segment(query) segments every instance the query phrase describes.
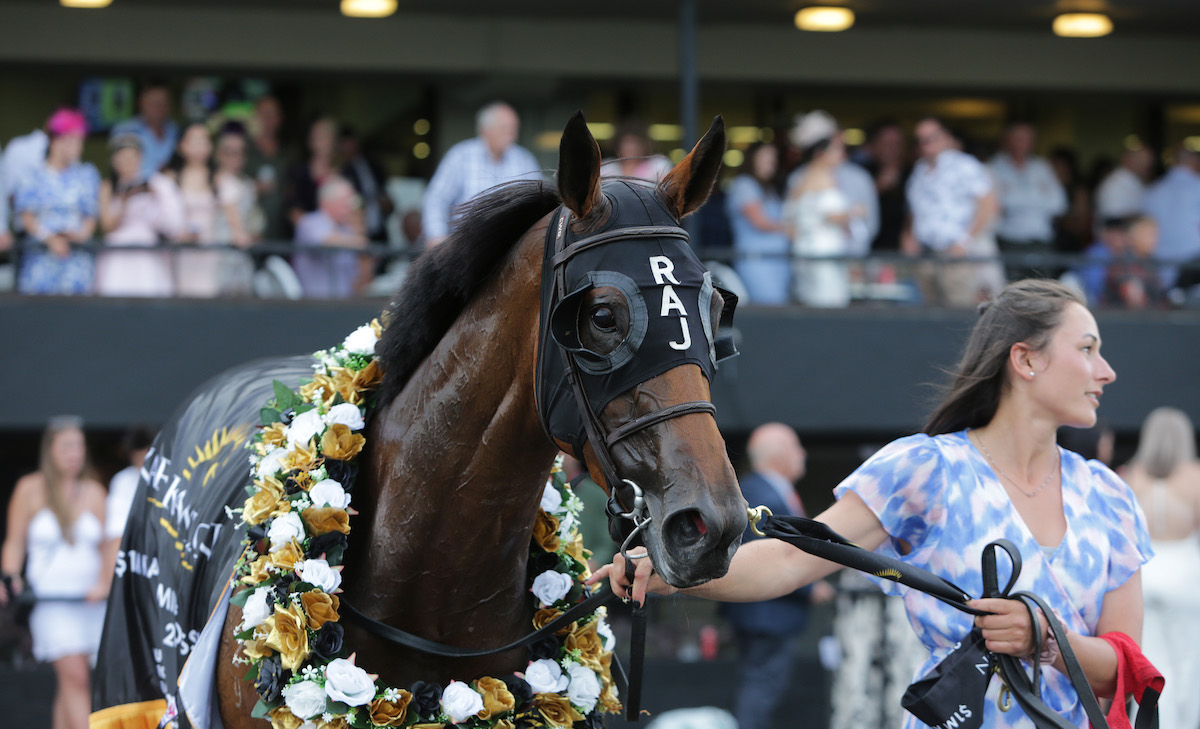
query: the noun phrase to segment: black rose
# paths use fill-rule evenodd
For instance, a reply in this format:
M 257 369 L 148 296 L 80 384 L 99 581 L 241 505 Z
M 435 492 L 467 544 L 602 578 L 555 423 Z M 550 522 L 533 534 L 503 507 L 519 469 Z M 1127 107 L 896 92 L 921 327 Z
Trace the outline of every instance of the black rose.
M 532 689 L 526 680 L 511 674 L 502 679 L 508 689 L 515 699 L 515 707 L 518 709 L 532 701 L 533 695 Z
M 259 671 L 254 683 L 255 689 L 265 703 L 274 705 L 280 700 L 282 688 L 286 685 L 291 673 L 282 670 L 280 656 L 277 654 L 263 659 L 259 666 Z
M 297 494 L 303 490 L 302 486 L 291 476 L 288 476 L 284 483 L 284 487 L 285 495 L 289 496 Z
M 323 555 L 340 555 L 347 545 L 347 536 L 341 532 L 333 531 L 310 540 L 305 556 L 311 559 L 319 558 Z
M 255 544 L 267 538 L 267 528 L 265 522 L 251 527 L 247 531 L 247 539 L 251 544 Z
M 531 660 L 537 660 L 546 659 L 557 660 L 560 652 L 560 642 L 555 636 L 551 635 L 542 638 L 530 645 Z
M 558 571 L 559 561 L 557 554 L 537 550 L 539 553 L 531 557 L 529 562 L 530 566 L 530 572 L 534 575 L 539 575 L 547 571 Z
M 297 579 L 295 573 L 291 572 L 285 572 L 277 577 L 274 586 L 274 601 L 279 604 L 286 606 L 289 602 L 289 597 L 292 585 Z
M 351 491 L 358 468 L 356 464 L 349 462 L 330 458 L 326 458 L 324 462 L 328 477 L 339 482 L 348 493 Z
M 415 709 L 418 715 L 425 719 L 436 716 L 440 711 L 440 701 L 443 690 L 441 686 L 433 682 L 418 681 L 411 686 L 412 700 L 410 706 Z
M 576 729 L 603 729 L 604 723 L 601 712 L 594 710 L 588 714 L 582 722 L 575 722 Z
M 546 726 L 544 719 L 536 710 L 531 708 L 530 710 L 516 714 L 513 719 L 514 725 L 514 729 L 537 729 Z
M 329 621 L 324 623 L 311 642 L 311 649 L 316 656 L 325 661 L 333 660 L 342 651 L 344 631 L 343 627 L 337 622 Z

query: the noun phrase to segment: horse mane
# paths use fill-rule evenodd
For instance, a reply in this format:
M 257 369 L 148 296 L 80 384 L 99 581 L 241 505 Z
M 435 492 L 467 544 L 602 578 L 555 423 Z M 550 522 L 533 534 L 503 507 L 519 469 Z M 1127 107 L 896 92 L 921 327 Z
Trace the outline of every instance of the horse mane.
M 376 348 L 384 372 L 378 405 L 387 404 L 402 390 L 415 370 L 433 350 L 472 298 L 491 278 L 509 251 L 531 226 L 561 203 L 553 185 L 540 181 L 516 181 L 498 186 L 466 204 L 454 233 L 437 246 L 421 255 L 412 265 L 397 295 L 387 309 L 385 329 Z

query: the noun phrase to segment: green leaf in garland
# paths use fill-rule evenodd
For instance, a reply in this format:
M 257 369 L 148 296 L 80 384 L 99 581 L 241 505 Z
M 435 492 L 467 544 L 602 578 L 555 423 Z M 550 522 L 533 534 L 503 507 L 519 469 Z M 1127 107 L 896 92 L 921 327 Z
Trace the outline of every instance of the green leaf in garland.
M 240 590 L 234 592 L 230 599 L 231 604 L 243 607 L 251 594 L 254 590 L 248 589 Z
M 246 682 L 252 682 L 258 677 L 260 665 L 260 662 L 252 662 L 246 674 L 242 680 Z
M 298 415 L 305 412 L 315 409 L 317 405 L 310 403 L 302 403 L 297 398 L 297 404 L 295 407 L 295 414 Z
M 250 640 L 253 636 L 255 628 L 249 628 L 245 630 L 235 634 L 235 639 L 240 640 Z
M 290 388 L 284 383 L 278 380 L 273 380 L 273 388 L 276 402 L 276 406 L 279 411 L 283 411 L 293 407 L 300 402 L 299 396 Z
M 326 552 L 326 560 L 331 565 L 338 565 L 342 563 L 343 554 L 345 549 L 345 545 L 338 544 Z
M 251 718 L 262 719 L 268 718 L 268 713 L 274 709 L 260 698 L 254 707 L 251 714 Z
M 260 411 L 260 421 L 263 426 L 267 426 L 280 421 L 280 411 L 273 408 L 262 408 Z

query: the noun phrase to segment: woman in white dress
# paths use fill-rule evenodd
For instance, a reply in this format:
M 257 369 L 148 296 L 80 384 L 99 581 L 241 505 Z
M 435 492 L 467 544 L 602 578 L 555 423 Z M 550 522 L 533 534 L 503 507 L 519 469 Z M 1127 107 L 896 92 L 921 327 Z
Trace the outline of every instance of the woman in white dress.
M 802 147 L 801 171 L 792 177 L 783 216 L 793 229 L 794 285 L 796 299 L 809 306 L 831 308 L 846 307 L 850 302 L 849 271 L 846 263 L 832 260 L 808 261 L 803 259 L 847 255 L 850 226 L 865 216 L 865 211 L 851 206 L 846 196 L 837 186 L 835 169 L 845 161 L 845 148 L 835 123 L 826 115 L 820 118 L 821 124 L 811 121 L 818 112 L 813 112 L 803 118 L 794 135 L 794 140 Z
M 35 658 L 53 663 L 57 680 L 52 719 L 52 729 L 86 729 L 90 710 L 90 665 L 99 647 L 110 577 L 102 568 L 101 547 L 106 496 L 103 486 L 86 476 L 86 445 L 78 418 L 57 418 L 51 421 L 43 437 L 38 471 L 18 480 L 7 513 L 7 532 L 0 556 L 0 570 L 13 595 L 29 588 L 40 599 L 29 618 Z M 7 601 L 9 590 L 0 590 L 0 600 Z
M 1142 647 L 1146 656 L 1161 671 L 1167 683 L 1159 705 L 1161 729 L 1196 729 L 1200 724 L 1200 612 L 1200 506 L 1200 463 L 1196 459 L 1194 427 L 1187 415 L 1176 408 L 1159 407 L 1150 413 L 1143 424 L 1138 449 L 1123 475 L 1133 489 L 1146 516 L 1155 556 L 1142 570 L 1145 613 Z

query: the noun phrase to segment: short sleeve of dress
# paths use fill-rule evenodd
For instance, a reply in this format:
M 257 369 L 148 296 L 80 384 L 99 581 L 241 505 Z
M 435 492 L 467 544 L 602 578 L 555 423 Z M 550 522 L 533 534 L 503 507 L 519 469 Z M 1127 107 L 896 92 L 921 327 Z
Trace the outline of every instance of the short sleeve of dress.
M 917 434 L 894 441 L 872 456 L 840 484 L 833 493 L 839 499 L 851 491 L 858 495 L 878 518 L 887 533 L 892 537 L 876 550 L 880 554 L 907 562 L 922 564 L 937 546 L 945 521 L 949 496 L 949 469 L 936 442 L 929 435 Z M 888 594 L 900 594 L 900 585 L 884 580 L 878 583 Z M 912 548 L 906 553 L 901 553 L 900 539 Z
M 968 155 L 963 155 L 962 162 L 964 187 L 973 196 L 977 198 L 982 197 L 992 191 L 993 187 L 992 175 L 987 167 L 974 158 Z
M 1092 477 L 1090 507 L 1102 515 L 1108 526 L 1109 556 L 1109 566 L 1105 590 L 1110 591 L 1121 586 L 1154 555 L 1144 514 L 1131 488 L 1108 467 L 1096 460 L 1087 461 L 1088 471 Z

